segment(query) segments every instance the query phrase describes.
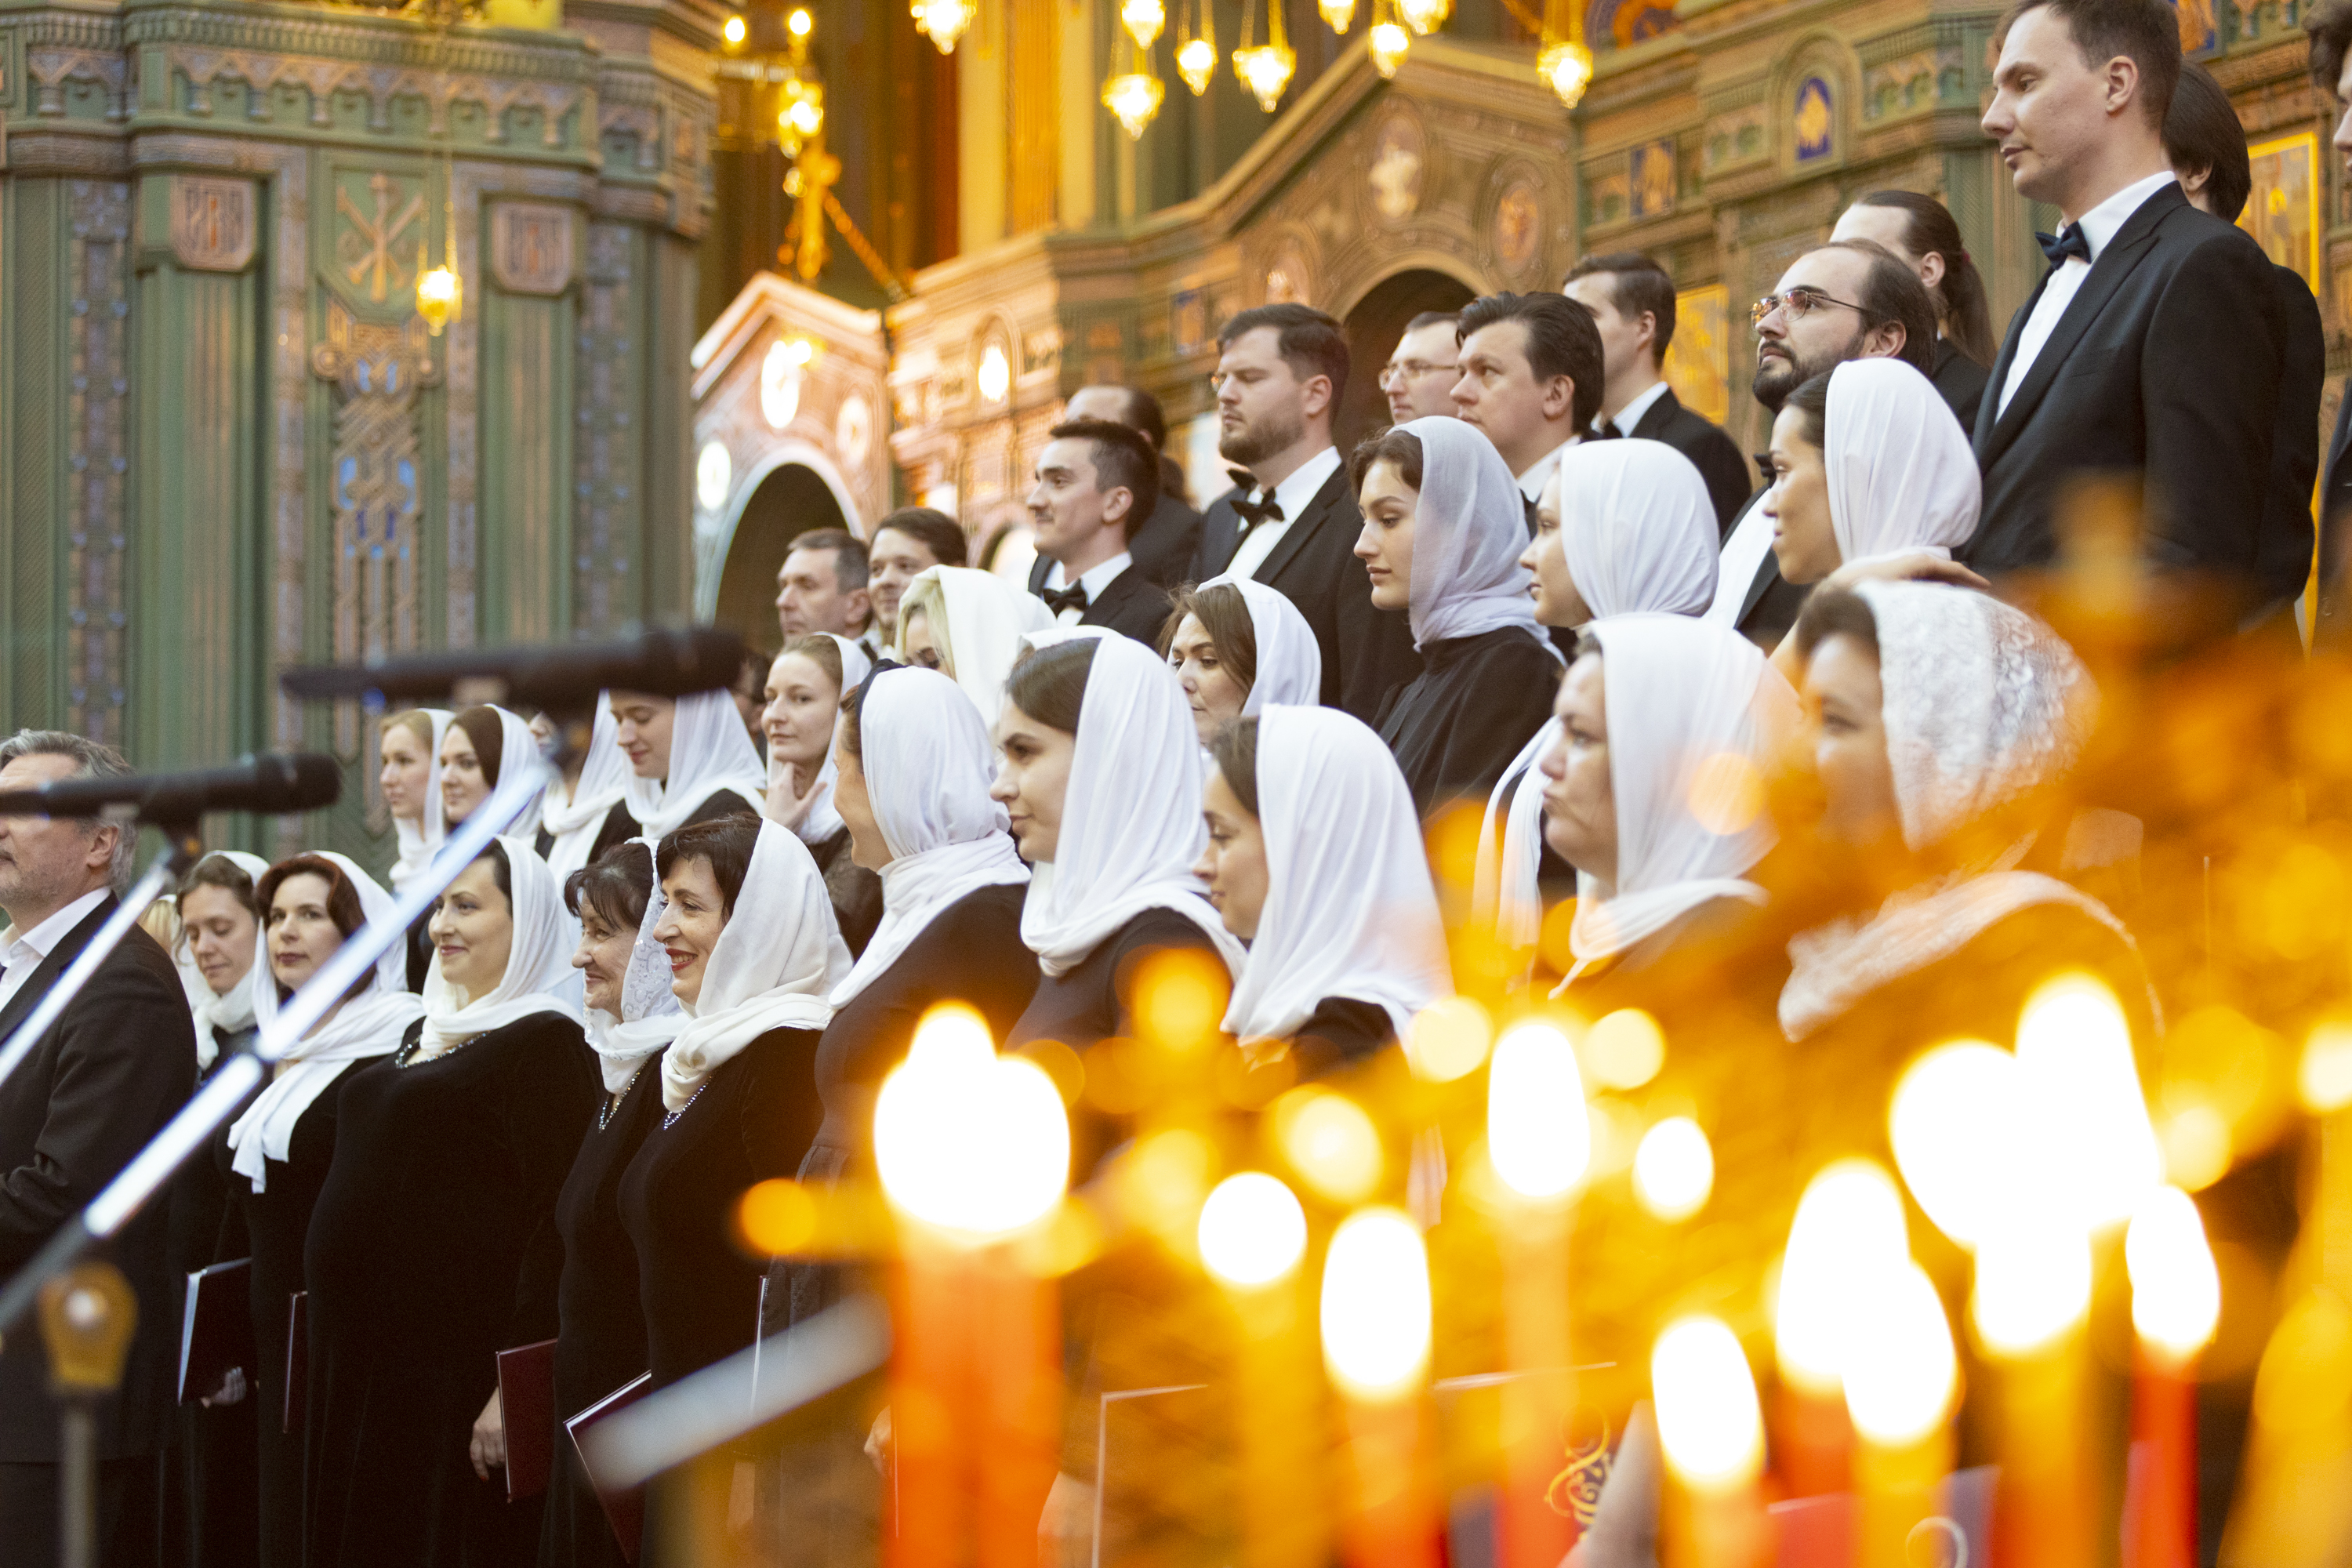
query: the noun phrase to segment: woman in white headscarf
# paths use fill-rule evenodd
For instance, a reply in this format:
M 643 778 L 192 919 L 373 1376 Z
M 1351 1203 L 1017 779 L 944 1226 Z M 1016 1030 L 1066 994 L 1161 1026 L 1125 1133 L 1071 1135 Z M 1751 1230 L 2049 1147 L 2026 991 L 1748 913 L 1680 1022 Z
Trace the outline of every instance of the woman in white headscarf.
M 936 669 L 954 679 L 989 726 L 993 726 L 1003 709 L 1005 679 L 1021 650 L 1023 637 L 1052 626 L 1053 615 L 1036 595 L 1024 592 L 1017 584 L 987 571 L 944 565 L 927 569 L 916 576 L 901 598 L 895 647 L 898 662 Z
M 554 1226 L 562 1247 L 553 1381 L 557 1419 L 586 1408 L 646 1370 L 646 1328 L 639 1299 L 637 1256 L 621 1217 L 618 1191 L 624 1173 L 663 1113 L 658 1057 L 686 1020 L 671 987 L 668 957 L 650 935 L 659 918 L 652 844 L 640 838 L 615 847 L 564 880 L 564 900 L 580 925 L 581 939 L 571 963 L 584 975 L 588 1041 L 597 1058 L 604 1092 L 555 1205 Z M 549 1479 L 538 1562 L 570 1568 L 622 1568 L 625 1561 L 572 1444 L 560 1440 Z
M 767 788 L 766 770 L 730 689 L 712 689 L 675 699 L 624 690 L 611 691 L 606 701 L 617 723 L 616 741 L 633 770 L 623 798 L 645 836 L 657 841 L 686 825 L 731 815 L 756 815 L 763 808 Z
M 535 847 L 560 880 L 596 860 L 610 849 L 637 836 L 638 826 L 625 805 L 631 768 L 618 743 L 618 723 L 611 710 L 608 694 L 599 694 L 587 752 L 574 761 L 570 775 L 551 783 L 541 800 Z M 534 736 L 551 736 L 552 721 L 543 714 L 531 721 Z
M 919 667 L 883 666 L 867 681 L 844 719 L 835 753 L 839 770 L 837 798 L 858 862 L 879 873 L 884 906 L 881 923 L 853 968 L 830 994 L 835 1010 L 817 1047 L 814 1076 L 824 1118 L 799 1173 L 803 1182 L 829 1183 L 856 1169 L 870 1173 L 872 1110 L 883 1078 L 904 1058 L 919 1018 L 938 1002 L 959 1002 L 979 1010 L 993 1039 L 1006 1038 L 1032 998 L 1039 977 L 1034 959 L 1020 940 L 1020 920 L 1030 875 L 1009 836 L 1006 811 L 989 794 L 995 760 L 986 730 L 954 681 Z M 837 1299 L 841 1274 L 828 1266 L 783 1260 L 771 1269 L 767 1310 L 771 1332 L 814 1314 Z
M 417 709 L 387 719 L 381 728 L 379 787 L 394 827 L 398 849 L 386 879 L 395 894 L 429 864 L 446 835 L 440 776 L 440 748 L 455 713 L 438 709 Z M 432 952 L 426 931 L 429 911 L 412 925 L 407 934 L 404 981 L 411 992 L 421 993 Z
M 524 839 L 499 838 L 442 893 L 430 924 L 436 948 L 419 1018 L 398 1050 L 352 1069 L 339 1080 L 335 1149 L 312 1216 L 306 1261 L 310 1352 L 305 1422 L 308 1564 L 439 1563 L 527 1560 L 537 1552 L 539 1510 L 509 1507 L 488 1469 L 505 1459 L 496 1387 L 496 1352 L 554 1337 L 561 1255 L 552 1212 L 598 1096 L 579 1018 L 562 999 L 578 935 L 555 879 Z
M 759 819 L 730 818 L 688 826 L 661 841 L 657 858 L 659 918 L 651 934 L 666 952 L 684 1019 L 659 1064 L 662 1112 L 620 1181 L 619 1210 L 637 1257 L 650 1373 L 661 1387 L 750 1345 L 756 1334 L 764 1268 L 747 1259 L 734 1242 L 730 1217 L 743 1192 L 762 1180 L 793 1177 L 808 1151 L 820 1119 L 813 1068 L 819 1037 L 835 1012 L 827 996 L 851 967 L 821 880 L 804 846 L 781 825 Z
M 198 861 L 183 883 L 175 904 L 180 931 L 174 956 L 194 1019 L 200 1083 L 224 1054 L 247 1044 L 257 1031 L 251 975 L 263 952 L 262 930 L 256 885 L 269 865 L 259 857 L 237 851 L 215 851 Z
M 405 953 L 396 945 L 284 1058 L 265 1089 L 215 1142 L 215 1163 L 234 1199 L 221 1254 L 251 1258 L 248 1294 L 256 1345 L 283 1347 L 289 1337 L 289 1295 L 306 1288 L 305 1254 L 313 1208 L 337 1148 L 340 1095 L 360 1064 L 395 1051 L 424 1005 L 404 985 Z M 305 854 L 264 869 L 254 894 L 263 915 L 265 958 L 248 976 L 247 993 L 256 1027 L 264 1026 L 366 921 L 390 910 L 393 897 L 349 859 L 338 854 Z M 299 1432 L 289 1436 L 278 1418 L 257 1420 L 260 1539 L 257 1560 L 272 1568 L 298 1565 L 301 1556 L 302 1445 Z M 285 1400 L 283 1355 L 262 1354 L 249 1384 L 258 1410 L 276 1417 Z
M 480 705 L 459 711 L 444 735 L 439 761 L 444 818 L 451 829 L 462 825 L 489 797 L 510 763 L 536 761 L 540 745 L 530 721 L 510 710 L 492 705 Z M 501 832 L 519 825 L 524 833 L 536 833 L 541 811 L 537 795 L 512 820 L 499 824 Z
M 1208 847 L 1199 867 L 1227 930 L 1250 944 L 1223 1024 L 1254 1068 L 1288 1058 L 1297 1078 L 1312 1077 L 1407 1038 L 1412 1015 L 1453 990 L 1440 913 L 1409 792 L 1376 733 L 1339 710 L 1278 705 L 1224 727 L 1212 750 L 1216 765 L 1203 790 Z
M 854 956 L 862 952 L 882 915 L 882 890 L 875 872 L 859 865 L 852 854 L 850 835 L 835 802 L 837 770 L 833 752 L 845 698 L 856 693 L 874 667 L 859 645 L 835 635 L 820 633 L 790 639 L 772 661 L 764 685 L 761 721 L 768 749 L 768 786 L 763 816 L 792 830 L 808 848 L 824 879 L 841 935 Z
M 1307 619 L 1284 594 L 1253 579 L 1220 576 L 1193 588 L 1176 589 L 1159 647 L 1176 673 L 1190 706 L 1202 748 L 1207 749 L 1220 728 L 1230 720 L 1256 715 L 1268 704 L 1313 705 L 1319 700 L 1323 676 L 1321 649 Z
M 1423 418 L 1397 427 L 1357 447 L 1349 465 L 1365 522 L 1354 553 L 1366 563 L 1375 608 L 1407 613 L 1423 671 L 1391 697 L 1377 724 L 1425 819 L 1455 797 L 1486 798 L 1508 763 L 1545 721 L 1560 661 L 1536 624 L 1530 595 L 1532 574 L 1519 563 L 1528 542 L 1525 500 L 1507 466 L 1481 431 L 1452 418 Z
M 1561 628 L 1644 612 L 1697 617 L 1706 610 L 1715 590 L 1717 555 L 1717 517 L 1703 479 L 1686 458 L 1661 442 L 1626 439 L 1575 446 L 1563 454 L 1538 504 L 1538 535 L 1521 562 L 1535 574 L 1537 616 L 1545 625 Z M 1557 718 L 1545 722 L 1506 768 L 1487 800 L 1479 841 L 1472 904 L 1477 919 L 1493 921 L 1507 944 L 1523 949 L 1535 943 L 1541 915 L 1539 887 L 1563 887 L 1573 872 L 1543 840 L 1539 823 L 1541 783 L 1532 771 L 1562 733 Z M 1504 883 L 1510 884 L 1506 914 Z
M 1022 918 L 1022 938 L 1037 959 L 1044 979 L 1006 1044 L 1052 1037 L 1080 1050 L 1105 1037 L 1133 1034 L 1116 984 L 1122 967 L 1149 950 L 1202 949 L 1231 972 L 1243 952 L 1208 901 L 1192 867 L 1203 846 L 1199 747 L 1188 709 L 1172 671 L 1138 642 L 1088 628 L 1077 633 L 1041 632 L 1011 677 L 997 737 L 1003 762 L 991 793 L 1005 807 L 1022 855 L 1034 868 Z

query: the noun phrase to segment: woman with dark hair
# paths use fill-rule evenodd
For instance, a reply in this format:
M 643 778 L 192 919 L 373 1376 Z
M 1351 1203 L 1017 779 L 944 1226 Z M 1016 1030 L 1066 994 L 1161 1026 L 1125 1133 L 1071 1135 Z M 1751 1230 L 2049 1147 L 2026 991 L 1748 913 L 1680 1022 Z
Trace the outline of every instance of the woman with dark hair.
M 270 868 L 262 858 L 236 851 L 218 851 L 201 858 L 184 880 L 176 901 L 180 933 L 175 954 L 195 1021 L 200 1076 L 208 1073 L 222 1054 L 248 1043 L 257 1030 L 251 977 L 264 950 L 256 884 Z
M 792 1177 L 806 1156 L 820 1120 L 813 1068 L 820 1035 L 835 1013 L 827 995 L 851 968 L 822 880 L 805 847 L 783 826 L 763 820 L 731 818 L 684 828 L 662 841 L 657 858 L 659 915 L 650 935 L 665 951 L 683 1019 L 659 1066 L 660 1113 L 621 1180 L 621 1216 L 636 1251 L 650 1373 L 659 1388 L 750 1345 L 757 1335 L 762 1267 L 746 1259 L 733 1237 L 733 1214 L 742 1193 L 763 1179 Z
M 661 1113 L 657 1058 L 686 1020 L 670 988 L 667 957 L 653 940 L 654 845 L 638 838 L 616 847 L 565 879 L 563 896 L 582 931 L 571 962 L 584 977 L 588 1042 L 597 1057 L 604 1094 L 556 1203 L 554 1223 L 563 1248 L 554 1359 L 554 1450 L 538 1552 L 542 1568 L 619 1568 L 625 1559 L 562 1424 L 646 1370 L 646 1335 L 639 1300 L 637 1256 L 620 1215 L 619 1190 L 623 1175 Z
M 674 698 L 616 689 L 606 694 L 606 703 L 617 723 L 616 741 L 633 771 L 625 791 L 625 808 L 647 837 L 657 841 L 684 826 L 731 815 L 757 815 L 767 791 L 765 769 L 733 695 L 728 690 L 708 690 Z
M 394 947 L 292 1048 L 251 1106 L 215 1141 L 215 1163 L 233 1195 L 233 1213 L 220 1248 L 224 1258 L 249 1256 L 248 1292 L 257 1363 L 250 1389 L 257 1412 L 260 1532 L 257 1560 L 266 1568 L 293 1568 L 303 1561 L 303 1446 L 299 1428 L 288 1434 L 283 1420 L 291 1295 L 306 1289 L 305 1257 L 313 1213 L 338 1145 L 341 1098 L 361 1063 L 390 1055 L 424 1011 L 424 1003 L 405 987 L 405 953 Z M 255 1023 L 263 1026 L 372 915 L 391 908 L 392 896 L 341 854 L 304 854 L 268 868 L 256 891 L 265 916 L 267 970 L 253 976 Z
M 496 1352 L 554 1336 L 560 1258 L 552 1212 L 597 1097 L 579 1021 L 558 997 L 577 938 L 554 878 L 524 840 L 498 839 L 443 891 L 430 923 L 436 947 L 420 1019 L 409 1026 L 399 1050 L 350 1072 L 340 1087 L 335 1148 L 312 1217 L 306 1256 L 310 1342 L 305 1429 L 308 1568 L 387 1568 L 530 1560 L 541 1534 L 538 1501 L 509 1505 L 488 1472 L 505 1459 L 496 1405 Z
M 1358 447 L 1349 462 L 1365 522 L 1354 553 L 1366 563 L 1375 608 L 1406 611 L 1423 669 L 1384 703 L 1376 728 L 1395 756 L 1424 821 L 1457 797 L 1484 802 L 1513 758 L 1545 722 L 1560 660 L 1537 626 L 1531 601 L 1532 574 L 1519 562 L 1528 543 L 1527 504 L 1508 467 L 1482 432 L 1454 418 L 1423 418 L 1395 428 Z
M 1986 287 L 1950 211 L 1935 197 L 1906 190 L 1889 189 L 1864 194 L 1840 218 L 1832 233 L 1833 241 L 1864 240 L 1881 245 L 1917 273 L 1936 306 L 1938 332 L 1930 378 L 1966 433 L 1973 439 L 1979 409 L 1999 347 L 1991 328 Z
M 1281 592 L 1250 579 L 1224 576 L 1193 587 L 1178 587 L 1171 595 L 1171 610 L 1159 640 L 1159 650 L 1176 672 L 1193 715 L 1196 731 L 1204 751 L 1227 721 L 1257 714 L 1266 704 L 1313 705 L 1319 700 L 1322 673 L 1321 650 L 1306 618 Z
M 809 850 L 825 883 L 839 931 L 853 955 L 862 952 L 883 912 L 879 879 L 856 863 L 850 850 L 850 836 L 835 803 L 837 772 L 833 754 L 845 697 L 862 683 L 874 666 L 857 644 L 832 634 L 817 633 L 792 639 L 776 657 L 768 674 L 761 719 L 768 744 L 768 789 L 763 816 L 792 830 Z
M 440 784 L 445 821 L 451 829 L 466 822 L 497 786 L 509 759 L 535 759 L 539 745 L 529 721 L 503 708 L 481 704 L 458 712 L 443 737 L 440 752 Z M 541 810 L 537 795 L 512 821 L 536 833 Z

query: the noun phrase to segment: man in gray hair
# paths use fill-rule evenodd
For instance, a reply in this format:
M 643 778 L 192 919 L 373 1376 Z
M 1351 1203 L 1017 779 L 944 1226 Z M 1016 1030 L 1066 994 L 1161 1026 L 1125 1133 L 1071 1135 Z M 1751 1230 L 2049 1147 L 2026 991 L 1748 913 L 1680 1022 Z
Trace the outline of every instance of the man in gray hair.
M 0 1278 L 14 1276 L 122 1169 L 192 1094 L 196 1068 L 193 1021 L 171 959 L 152 938 L 135 927 L 0 1088 Z M 132 834 L 124 826 L 90 820 L 0 816 L 0 1041 L 15 1032 L 96 935 L 131 878 Z M 117 1236 L 103 1253 L 128 1279 L 138 1299 L 137 1322 L 120 1392 L 100 1403 L 97 1418 L 97 1562 L 103 1566 L 154 1559 L 161 1452 L 173 1405 L 176 1293 L 168 1269 L 165 1203 L 153 1202 Z M 19 1330 L 0 1343 L 0 1538 L 9 1562 L 54 1563 L 59 1552 L 59 1424 L 41 1335 Z M 65 731 L 22 731 L 0 742 L 0 792 L 31 788 L 75 777 L 120 775 L 131 770 L 112 748 Z

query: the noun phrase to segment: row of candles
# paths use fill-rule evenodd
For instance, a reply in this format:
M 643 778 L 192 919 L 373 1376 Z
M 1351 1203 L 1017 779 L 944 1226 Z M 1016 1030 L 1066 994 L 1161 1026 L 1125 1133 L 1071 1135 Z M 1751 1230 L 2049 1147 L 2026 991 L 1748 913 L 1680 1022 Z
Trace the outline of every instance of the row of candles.
M 2137 1337 L 2127 1568 L 2187 1568 L 2196 1558 L 2194 1373 L 2220 1315 L 2219 1277 L 2194 1202 L 2167 1184 L 2120 1007 L 2094 978 L 2057 977 L 2026 1008 L 2013 1049 L 1975 1040 L 1937 1046 L 1901 1076 L 1887 1122 L 1898 1176 L 1867 1158 L 1834 1161 L 1805 1187 L 1778 1272 L 1773 1334 L 1780 1395 L 1778 1490 L 1852 1489 L 1852 1562 L 1915 1563 L 1920 1523 L 1952 1468 L 1960 1358 L 1942 1294 L 1912 1254 L 1903 1194 L 1974 1261 L 1969 1322 L 2000 1384 L 1995 1561 L 2025 1568 L 2102 1562 L 2091 1475 L 2089 1314 L 2095 1247 L 2121 1231 Z M 891 1388 L 898 1504 L 894 1562 L 1034 1563 L 1039 1509 L 1058 1466 L 1062 1417 L 1052 1237 L 1063 1219 L 1071 1137 L 1061 1089 L 1034 1059 L 997 1053 L 975 1014 L 946 1007 L 927 1017 L 877 1104 L 876 1160 L 899 1225 L 899 1335 Z M 1574 1205 L 1592 1166 L 1593 1139 L 1573 1020 L 1534 1016 L 1492 1036 L 1475 1003 L 1456 1000 L 1425 1019 L 1408 1052 L 1424 1079 L 1488 1073 L 1486 1139 L 1464 1176 L 1510 1208 L 1501 1241 L 1507 1373 L 1562 1369 L 1571 1358 L 1566 1264 Z M 1345 1554 L 1379 1568 L 1435 1568 L 1442 1505 L 1425 1484 L 1432 1303 L 1429 1256 L 1420 1224 L 1401 1208 L 1360 1202 L 1333 1230 L 1321 1258 L 1320 1360 L 1346 1410 L 1357 1487 Z M 1773 1560 L 1764 1482 L 1766 1420 L 1746 1347 L 1718 1317 L 1671 1321 L 1654 1339 L 1648 1382 L 1667 1476 L 1662 1560 L 1714 1565 Z M 1276 1173 L 1245 1169 L 1224 1176 L 1185 1215 L 1199 1263 L 1228 1292 L 1267 1357 L 1283 1353 L 1282 1293 L 1307 1263 L 1310 1226 L 1297 1194 Z M 1575 1529 L 1544 1492 L 1559 1470 L 1570 1383 L 1527 1374 L 1504 1382 L 1498 1561 L 1514 1568 L 1557 1568 Z M 1378 1131 L 1345 1095 L 1309 1088 L 1277 1104 L 1280 1141 L 1319 1196 L 1368 1197 L 1380 1172 Z M 1633 1161 L 1635 1187 L 1654 1213 L 1689 1214 L 1706 1204 L 1713 1162 L 1704 1130 L 1680 1117 L 1654 1126 Z M 1243 1367 L 1243 1386 L 1276 1387 L 1279 1370 Z

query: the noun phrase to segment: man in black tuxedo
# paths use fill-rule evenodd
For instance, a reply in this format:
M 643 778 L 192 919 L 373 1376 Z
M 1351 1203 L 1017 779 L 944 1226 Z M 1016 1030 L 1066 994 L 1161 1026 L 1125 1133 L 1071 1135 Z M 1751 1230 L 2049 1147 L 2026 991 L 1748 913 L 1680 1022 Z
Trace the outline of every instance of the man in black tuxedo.
M 151 937 L 135 927 L 0 1089 L 0 1277 L 14 1276 L 111 1181 L 189 1098 L 195 1081 L 195 1041 L 189 1010 L 172 961 Z M 120 1392 L 100 1403 L 97 1418 L 99 1563 L 106 1565 L 155 1563 L 159 1462 L 173 1405 L 178 1328 L 167 1248 L 168 1205 L 157 1201 L 122 1229 L 103 1253 L 127 1278 L 138 1299 L 137 1321 Z M 117 891 L 130 881 L 131 844 L 123 827 L 88 820 L 0 817 L 0 905 L 10 923 L 0 934 L 0 1038 L 5 1038 L 35 1009 L 116 908 Z M 60 1428 L 42 1338 L 29 1323 L 0 1343 L 0 1559 L 30 1565 L 58 1561 Z M 0 791 L 130 772 L 112 749 L 65 732 L 24 731 L 0 743 Z
M 1165 589 L 1184 582 L 1199 541 L 1201 517 L 1167 482 L 1166 421 L 1158 399 L 1135 387 L 1104 384 L 1081 387 L 1066 402 L 1065 420 L 1100 419 L 1126 425 L 1141 434 L 1162 460 L 1162 483 L 1155 507 L 1129 542 L 1129 553 L 1148 579 Z
M 2144 479 L 2147 509 L 2142 553 L 2155 568 L 2197 572 L 2251 602 L 2255 587 L 2284 364 L 2286 330 L 2269 260 L 2247 235 L 2187 201 L 2166 158 L 2161 131 L 2181 66 L 2175 13 L 2160 0 L 2017 0 L 2005 22 L 1992 102 L 1982 119 L 2022 195 L 2056 206 L 2067 221 L 2043 247 L 2052 265 L 2036 292 L 2012 321 L 1980 407 L 1974 445 L 1984 473 L 1983 513 L 1961 560 L 1990 575 L 2049 565 L 2059 552 L 2055 510 L 2069 482 L 2102 474 Z
M 2317 426 L 2325 377 L 2326 333 L 2315 299 L 2298 273 L 2275 263 L 2269 269 L 2287 331 L 2267 497 L 2257 551 L 2256 595 L 2244 629 L 2257 626 L 2300 648 L 2294 609 L 2311 575 L 2314 544 L 2312 493 L 2319 458 Z M 2202 64 L 2185 60 L 2163 128 L 2168 159 L 2191 205 L 2234 226 L 2252 192 L 2251 162 L 2244 129 L 2225 90 Z
M 1134 565 L 1129 542 L 1153 510 L 1159 491 L 1159 456 L 1141 435 L 1123 423 L 1079 418 L 1055 426 L 1037 461 L 1035 482 L 1026 499 L 1040 558 L 1030 584 L 1064 626 L 1104 626 L 1155 648 L 1171 607 L 1169 595 Z
M 1336 321 L 1305 305 L 1287 303 L 1254 308 L 1234 317 L 1221 331 L 1217 388 L 1221 455 L 1234 464 L 1235 487 L 1207 508 L 1192 567 L 1195 583 L 1227 574 L 1265 583 L 1293 601 L 1313 630 L 1323 656 L 1322 701 L 1371 723 L 1389 693 L 1420 672 L 1406 616 L 1373 607 L 1365 566 L 1352 552 L 1363 522 L 1330 430 L 1349 370 L 1349 350 Z
M 1916 273 L 1885 248 L 1869 241 L 1834 241 L 1799 258 L 1783 273 L 1773 293 L 1756 302 L 1749 312 L 1759 341 L 1751 391 L 1758 403 L 1776 416 L 1797 387 L 1852 359 L 1896 356 L 1927 374 L 1936 343 L 1934 302 Z M 1705 618 L 1735 627 L 1768 651 L 1776 647 L 1792 626 L 1809 591 L 1781 578 L 1772 543 L 1775 524 L 1758 505 L 1769 490 L 1758 490 L 1742 509 L 1724 543 L 1716 600 Z M 1758 457 L 1769 486 L 1769 459 Z
M 1660 369 L 1676 330 L 1675 296 L 1672 279 L 1654 259 L 1635 252 L 1587 257 L 1570 271 L 1561 292 L 1591 310 L 1602 344 L 1605 371 L 1600 410 L 1593 423 L 1595 433 L 1663 441 L 1683 454 L 1699 470 L 1717 510 L 1719 532 L 1727 533 L 1752 489 L 1748 464 L 1734 443 L 1718 426 L 1680 405 Z

